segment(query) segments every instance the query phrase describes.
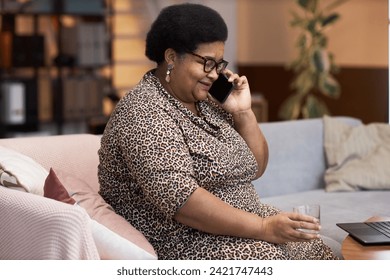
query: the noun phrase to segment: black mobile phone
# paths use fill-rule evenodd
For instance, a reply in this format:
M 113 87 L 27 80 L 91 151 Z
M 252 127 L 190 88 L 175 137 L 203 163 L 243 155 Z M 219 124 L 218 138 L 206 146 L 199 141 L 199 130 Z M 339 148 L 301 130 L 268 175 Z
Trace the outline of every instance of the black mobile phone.
M 217 100 L 222 104 L 227 98 L 231 92 L 233 88 L 233 83 L 229 82 L 228 83 L 228 79 L 224 74 L 220 73 L 218 78 L 212 85 L 209 90 L 209 93 Z

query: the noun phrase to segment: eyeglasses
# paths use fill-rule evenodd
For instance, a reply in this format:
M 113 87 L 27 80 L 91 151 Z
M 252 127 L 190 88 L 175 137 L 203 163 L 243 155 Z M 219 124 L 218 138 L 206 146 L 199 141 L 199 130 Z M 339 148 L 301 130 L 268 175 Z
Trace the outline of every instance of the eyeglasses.
M 215 68 L 216 68 L 217 75 L 218 74 L 220 74 L 227 66 L 229 62 L 223 60 L 219 62 L 217 62 L 213 59 L 211 58 L 207 58 L 192 52 L 189 52 L 189 54 L 196 56 L 204 60 L 204 72 L 209 73 Z

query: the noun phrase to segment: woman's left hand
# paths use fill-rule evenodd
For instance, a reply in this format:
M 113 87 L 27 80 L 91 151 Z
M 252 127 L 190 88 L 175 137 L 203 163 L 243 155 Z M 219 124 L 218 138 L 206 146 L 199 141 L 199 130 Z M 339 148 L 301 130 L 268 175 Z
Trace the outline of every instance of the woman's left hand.
M 224 73 L 228 78 L 228 81 L 233 83 L 233 88 L 231 93 L 224 103 L 221 104 L 222 108 L 228 112 L 233 114 L 238 112 L 242 112 L 251 109 L 251 96 L 249 84 L 246 76 L 240 76 L 236 73 L 229 70 L 225 70 Z

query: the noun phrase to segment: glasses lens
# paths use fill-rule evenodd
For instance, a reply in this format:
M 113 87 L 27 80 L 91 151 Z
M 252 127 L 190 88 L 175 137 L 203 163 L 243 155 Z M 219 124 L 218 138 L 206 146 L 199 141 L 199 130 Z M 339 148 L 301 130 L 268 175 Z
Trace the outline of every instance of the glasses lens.
M 216 62 L 213 60 L 205 60 L 204 67 L 205 72 L 207 72 L 207 73 L 212 71 L 215 67 L 216 66 Z
M 223 61 L 217 64 L 217 72 L 219 73 L 225 69 L 227 65 L 228 64 L 224 61 Z

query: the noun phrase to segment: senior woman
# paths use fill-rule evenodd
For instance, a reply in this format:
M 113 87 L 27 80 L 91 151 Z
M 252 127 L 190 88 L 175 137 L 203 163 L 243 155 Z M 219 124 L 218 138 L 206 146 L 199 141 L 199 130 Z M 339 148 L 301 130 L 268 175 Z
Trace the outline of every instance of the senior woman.
M 251 109 L 251 95 L 247 78 L 226 69 L 227 63 L 224 59 L 224 45 L 227 38 L 227 27 L 221 16 L 214 10 L 198 4 L 180 4 L 167 7 L 161 11 L 147 35 L 146 44 L 146 56 L 157 64 L 157 68 L 146 73 L 138 85 L 122 98 L 113 112 L 102 137 L 99 153 L 100 162 L 98 174 L 101 186 L 100 193 L 113 208 L 146 236 L 157 252 L 159 259 L 335 259 L 334 255 L 316 234 L 306 233 L 297 229 L 302 228 L 319 230 L 319 225 L 314 218 L 294 213 L 283 213 L 271 206 L 262 204 L 251 182 L 265 171 L 268 158 L 267 144 Z M 233 84 L 233 91 L 222 105 L 209 96 L 209 89 L 220 73 L 224 73 Z

